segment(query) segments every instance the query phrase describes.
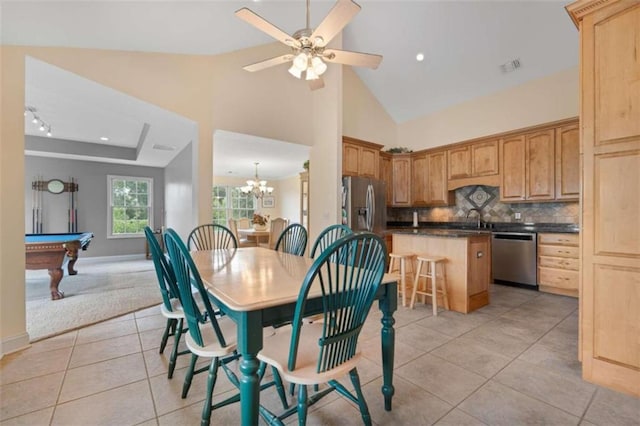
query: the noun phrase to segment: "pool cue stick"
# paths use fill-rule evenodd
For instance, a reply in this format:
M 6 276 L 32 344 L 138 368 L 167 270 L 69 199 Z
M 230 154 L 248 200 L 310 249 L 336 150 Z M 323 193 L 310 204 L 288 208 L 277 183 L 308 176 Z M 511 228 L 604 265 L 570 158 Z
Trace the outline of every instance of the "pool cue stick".
M 43 206 L 44 196 L 43 191 L 38 191 L 39 197 L 39 233 L 43 233 L 43 224 L 44 210 Z M 40 181 L 42 181 L 44 176 L 40 176 Z
M 69 179 L 70 183 L 69 187 L 68 204 L 68 231 L 69 233 L 73 232 L 73 202 L 72 198 L 73 194 L 71 190 L 72 190 L 72 182 L 70 177 Z
M 78 203 L 78 197 L 79 187 L 77 183 L 77 179 L 74 178 L 74 190 L 75 188 L 74 195 L 74 232 L 78 232 L 78 211 L 77 207 Z
M 32 184 L 32 229 L 32 233 L 35 233 L 35 183 L 36 185 L 35 180 Z

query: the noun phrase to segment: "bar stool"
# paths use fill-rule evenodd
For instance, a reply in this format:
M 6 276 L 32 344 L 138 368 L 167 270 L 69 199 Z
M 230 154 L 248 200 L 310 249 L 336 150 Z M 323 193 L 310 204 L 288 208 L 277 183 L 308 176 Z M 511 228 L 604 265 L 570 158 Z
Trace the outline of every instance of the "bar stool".
M 415 254 L 411 253 L 390 253 L 389 255 L 390 259 L 388 273 L 395 273 L 398 277 L 400 284 L 398 287 L 398 296 L 402 295 L 402 305 L 407 307 L 406 300 L 406 278 L 407 274 L 413 275 L 414 271 L 414 264 Z
M 447 259 L 444 257 L 430 256 L 425 254 L 417 255 L 417 262 L 416 271 L 410 305 L 410 308 L 413 309 L 415 301 L 416 295 L 419 294 L 423 296 L 423 304 L 424 302 L 424 296 L 430 296 L 432 300 L 433 315 L 437 317 L 437 297 L 439 292 L 442 296 L 444 307 L 449 311 L 449 304 L 446 286 L 445 263 Z M 425 282 L 425 290 L 419 289 L 421 276 L 430 280 L 431 284 L 431 291 L 429 291 L 429 282 Z M 438 274 L 441 279 L 441 289 L 437 288 Z M 436 273 L 439 266 L 440 274 Z M 425 267 L 426 271 L 422 272 Z

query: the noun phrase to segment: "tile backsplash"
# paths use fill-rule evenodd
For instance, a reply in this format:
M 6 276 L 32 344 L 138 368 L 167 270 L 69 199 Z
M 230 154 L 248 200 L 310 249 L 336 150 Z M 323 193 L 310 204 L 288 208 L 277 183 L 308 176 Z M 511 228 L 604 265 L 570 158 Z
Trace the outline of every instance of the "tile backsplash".
M 511 222 L 542 223 L 570 223 L 577 224 L 579 220 L 579 202 L 514 203 L 500 203 L 499 187 L 475 185 L 460 188 L 455 191 L 455 206 L 427 208 L 387 208 L 387 221 L 412 221 L 413 211 L 418 211 L 419 221 L 449 222 L 475 221 L 477 216 L 474 212 L 471 217 L 467 219 L 468 212 L 473 208 L 480 209 L 482 213 L 482 217 L 485 222 Z M 520 213 L 520 219 L 516 219 L 516 213 Z

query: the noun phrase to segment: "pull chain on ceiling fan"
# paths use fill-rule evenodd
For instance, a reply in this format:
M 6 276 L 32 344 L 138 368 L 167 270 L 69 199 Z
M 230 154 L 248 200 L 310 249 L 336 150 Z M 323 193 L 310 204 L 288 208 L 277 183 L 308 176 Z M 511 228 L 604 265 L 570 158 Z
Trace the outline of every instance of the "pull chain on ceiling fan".
M 306 1 L 306 28 L 297 31 L 291 36 L 247 8 L 243 8 L 235 12 L 236 16 L 291 48 L 292 52 L 242 67 L 247 71 L 254 72 L 285 63 L 292 62 L 289 72 L 299 80 L 304 75 L 312 91 L 325 86 L 321 76 L 327 69 L 326 62 L 357 66 L 362 66 L 376 69 L 382 60 L 382 55 L 377 55 L 329 48 L 325 47 L 349 22 L 362 8 L 352 0 L 338 0 L 329 13 L 315 30 L 310 29 L 309 0 Z

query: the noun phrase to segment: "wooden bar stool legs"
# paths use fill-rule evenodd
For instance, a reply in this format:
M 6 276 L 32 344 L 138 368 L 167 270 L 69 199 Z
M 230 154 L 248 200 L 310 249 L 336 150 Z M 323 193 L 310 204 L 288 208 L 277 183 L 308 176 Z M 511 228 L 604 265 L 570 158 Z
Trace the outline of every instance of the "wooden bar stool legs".
M 437 302 L 438 292 L 442 297 L 444 308 L 449 310 L 449 305 L 446 284 L 445 266 L 446 258 L 442 257 L 435 257 L 424 255 L 418 255 L 416 270 L 410 304 L 410 308 L 413 309 L 415 302 L 416 295 L 419 294 L 423 296 L 430 296 L 432 301 L 433 315 L 437 317 Z M 425 282 L 424 290 L 420 286 L 420 277 L 426 278 L 430 281 Z M 437 289 L 438 278 L 440 278 L 441 288 Z M 440 268 L 440 274 L 437 273 Z M 426 268 L 426 272 L 422 270 Z
M 407 290 L 407 274 L 414 275 L 414 261 L 415 255 L 411 253 L 389 253 L 390 260 L 388 273 L 396 273 L 400 282 L 398 288 L 398 296 L 402 295 L 402 305 L 407 306 L 406 294 Z M 410 278 L 409 283 L 413 282 Z

